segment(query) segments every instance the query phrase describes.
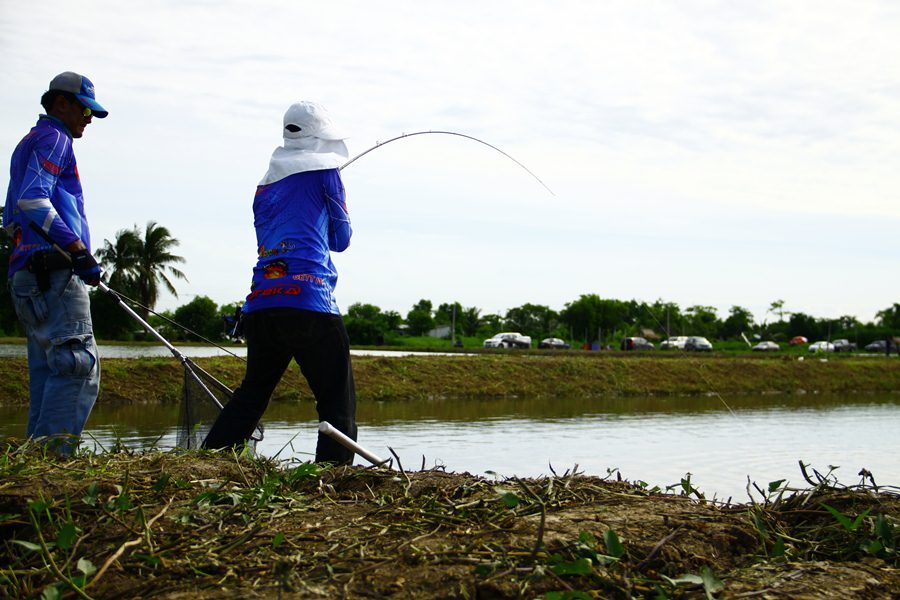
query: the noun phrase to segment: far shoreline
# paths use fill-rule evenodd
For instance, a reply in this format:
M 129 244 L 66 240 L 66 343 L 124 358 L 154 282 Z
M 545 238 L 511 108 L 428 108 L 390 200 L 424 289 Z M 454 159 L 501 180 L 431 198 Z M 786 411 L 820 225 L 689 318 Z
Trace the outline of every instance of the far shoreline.
M 404 356 L 353 356 L 353 368 L 359 402 L 468 398 L 617 397 L 663 395 L 845 394 L 892 393 L 900 392 L 900 359 L 875 356 L 762 356 L 600 352 L 563 352 L 513 351 L 448 356 L 444 354 Z M 99 403 L 178 403 L 184 374 L 181 364 L 172 357 L 153 358 L 103 359 Z M 28 374 L 26 358 L 0 358 L 0 405 L 11 406 L 28 404 Z M 228 356 L 191 359 L 234 390 L 244 375 L 244 362 Z M 292 366 L 275 392 L 272 401 L 307 401 L 313 398 L 297 367 Z

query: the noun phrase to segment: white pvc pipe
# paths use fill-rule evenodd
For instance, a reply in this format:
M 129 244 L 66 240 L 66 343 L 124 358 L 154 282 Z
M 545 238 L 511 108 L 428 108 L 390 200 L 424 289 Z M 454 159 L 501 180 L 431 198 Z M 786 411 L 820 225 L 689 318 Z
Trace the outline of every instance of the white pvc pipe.
M 378 466 L 387 462 L 365 449 L 343 433 L 335 428 L 326 421 L 320 421 L 318 428 L 319 432 L 330 437 L 348 449 L 363 457 L 375 466 Z

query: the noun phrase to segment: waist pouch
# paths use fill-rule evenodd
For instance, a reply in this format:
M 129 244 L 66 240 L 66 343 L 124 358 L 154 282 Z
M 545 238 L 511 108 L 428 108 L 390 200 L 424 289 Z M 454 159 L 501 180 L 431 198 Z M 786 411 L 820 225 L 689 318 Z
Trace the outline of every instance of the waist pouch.
M 54 271 L 66 269 L 71 271 L 72 265 L 68 257 L 56 251 L 36 251 L 31 254 L 27 260 L 25 265 L 28 271 L 35 275 L 38 287 L 43 293 L 49 289 L 49 274 Z

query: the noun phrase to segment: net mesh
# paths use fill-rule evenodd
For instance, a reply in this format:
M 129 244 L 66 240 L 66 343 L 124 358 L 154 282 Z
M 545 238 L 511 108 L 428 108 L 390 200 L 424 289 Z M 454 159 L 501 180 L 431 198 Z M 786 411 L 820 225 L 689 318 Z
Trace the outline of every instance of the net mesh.
M 184 358 L 184 379 L 176 444 L 178 448 L 191 449 L 200 448 L 224 405 L 231 400 L 233 393 L 229 388 L 189 359 Z M 256 426 L 248 445 L 255 452 L 257 442 L 262 439 L 262 424 Z

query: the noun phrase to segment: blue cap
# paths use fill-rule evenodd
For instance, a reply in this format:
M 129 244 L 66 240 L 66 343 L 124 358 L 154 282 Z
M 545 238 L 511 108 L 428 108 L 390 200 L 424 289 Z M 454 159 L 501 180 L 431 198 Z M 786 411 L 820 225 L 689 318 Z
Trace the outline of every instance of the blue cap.
M 96 101 L 95 94 L 94 84 L 86 77 L 73 72 L 64 72 L 54 77 L 50 83 L 49 90 L 57 90 L 71 93 L 85 106 L 91 109 L 93 115 L 99 118 L 105 118 L 109 113 Z

